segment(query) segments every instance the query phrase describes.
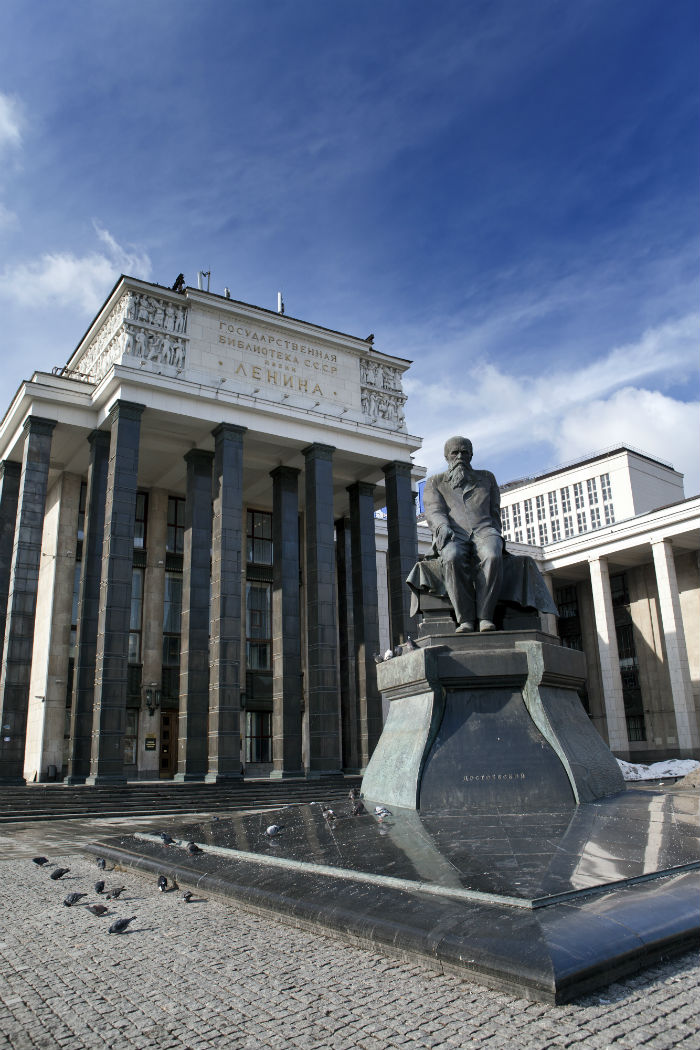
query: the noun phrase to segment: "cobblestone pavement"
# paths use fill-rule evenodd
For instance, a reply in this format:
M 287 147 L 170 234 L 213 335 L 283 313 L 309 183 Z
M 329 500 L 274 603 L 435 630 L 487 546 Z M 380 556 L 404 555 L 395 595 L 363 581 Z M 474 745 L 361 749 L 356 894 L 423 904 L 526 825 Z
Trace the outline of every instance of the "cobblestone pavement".
M 3 828 L 0 871 L 0 1049 L 78 1050 L 107 1046 L 114 1050 L 190 1050 L 255 1048 L 321 1050 L 515 1047 L 521 1050 L 574 1047 L 625 1050 L 700 1049 L 700 960 L 695 952 L 653 968 L 567 1006 L 553 1007 L 520 999 L 295 928 L 238 907 L 235 903 L 203 894 L 187 905 L 179 892 L 159 893 L 154 877 L 134 872 L 106 871 L 106 886 L 124 884 L 128 889 L 101 919 L 89 914 L 84 901 L 68 909 L 61 904 L 67 892 L 89 890 L 88 902 L 98 901 L 92 885 L 100 875 L 93 859 L 69 845 L 96 835 L 76 821 L 36 827 Z M 28 859 L 38 851 L 71 871 L 58 883 Z M 137 916 L 125 935 L 107 935 L 108 925 L 115 917 Z M 109 826 L 149 824 L 131 819 Z M 59 853 L 53 847 L 62 840 L 66 847 Z

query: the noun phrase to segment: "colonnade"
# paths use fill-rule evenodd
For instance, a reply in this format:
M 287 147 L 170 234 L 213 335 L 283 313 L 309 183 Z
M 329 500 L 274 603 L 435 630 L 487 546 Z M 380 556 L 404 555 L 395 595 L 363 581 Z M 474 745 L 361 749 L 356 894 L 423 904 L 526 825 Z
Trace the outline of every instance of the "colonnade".
M 274 777 L 317 776 L 364 767 L 382 730 L 381 704 L 370 665 L 379 645 L 373 485 L 359 480 L 348 487 L 349 515 L 335 521 L 333 501 L 333 447 L 315 442 L 304 449 L 304 549 L 300 546 L 298 520 L 300 470 L 282 464 L 271 472 L 274 558 L 272 608 Z M 245 680 L 241 583 L 245 567 L 243 520 L 243 468 L 246 428 L 222 422 L 213 429 L 214 452 L 195 449 L 185 455 L 186 488 L 177 780 L 220 782 L 240 778 L 241 692 Z M 143 405 L 119 399 L 113 406 L 103 430 L 94 430 L 87 438 L 90 448 L 76 636 L 67 781 L 72 784 L 124 784 L 123 745 L 126 719 L 127 677 L 136 497 Z M 0 629 L 4 642 L 0 697 L 3 735 L 0 739 L 0 783 L 22 783 L 43 521 L 55 421 L 31 416 L 26 421 L 22 464 L 4 461 L 0 494 Z M 405 579 L 418 555 L 410 463 L 395 461 L 381 466 L 386 478 L 391 639 L 395 645 L 413 631 Z M 305 703 L 308 717 L 308 757 L 302 757 L 302 708 Z M 300 572 L 304 568 L 303 608 Z

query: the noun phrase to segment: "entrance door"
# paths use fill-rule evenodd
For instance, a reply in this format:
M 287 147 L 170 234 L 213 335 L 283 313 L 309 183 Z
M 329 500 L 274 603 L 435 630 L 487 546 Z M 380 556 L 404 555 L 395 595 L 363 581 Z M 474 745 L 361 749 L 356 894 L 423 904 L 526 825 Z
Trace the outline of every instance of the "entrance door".
M 159 772 L 160 778 L 172 778 L 176 772 L 178 732 L 178 713 L 174 711 L 161 711 L 160 738 L 160 755 Z

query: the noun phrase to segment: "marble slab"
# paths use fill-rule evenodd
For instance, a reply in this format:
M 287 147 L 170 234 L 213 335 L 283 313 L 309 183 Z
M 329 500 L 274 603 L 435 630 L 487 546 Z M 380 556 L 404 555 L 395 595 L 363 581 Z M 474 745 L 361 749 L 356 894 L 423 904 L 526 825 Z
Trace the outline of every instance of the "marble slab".
M 187 885 L 232 897 L 243 904 L 272 911 L 285 921 L 313 926 L 342 937 L 405 956 L 523 996 L 550 1002 L 566 1001 L 700 941 L 700 837 L 697 797 L 686 793 L 632 787 L 619 797 L 540 814 L 517 814 L 504 811 L 465 816 L 397 810 L 381 820 L 373 811 L 352 817 L 349 805 L 336 808 L 336 820 L 324 820 L 320 802 L 250 813 L 169 829 L 179 844 L 165 847 L 155 828 L 93 843 L 87 849 L 125 865 L 168 875 Z M 196 841 L 202 852 L 190 857 L 185 847 L 188 840 Z M 282 825 L 281 833 L 270 838 L 265 831 L 273 822 Z

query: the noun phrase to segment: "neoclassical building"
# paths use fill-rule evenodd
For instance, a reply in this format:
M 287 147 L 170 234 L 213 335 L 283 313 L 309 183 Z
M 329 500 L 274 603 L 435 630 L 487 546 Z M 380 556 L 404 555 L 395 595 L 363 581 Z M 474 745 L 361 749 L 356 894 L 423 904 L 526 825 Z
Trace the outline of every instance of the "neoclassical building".
M 0 425 L 0 607 L 2 635 L 0 778 L 4 783 L 65 778 L 68 783 L 116 784 L 137 778 L 225 781 L 251 771 L 281 777 L 361 770 L 383 726 L 372 660 L 382 642 L 404 640 L 410 628 L 405 578 L 417 555 L 414 484 L 423 474 L 410 460 L 421 441 L 406 432 L 402 376 L 410 363 L 375 351 L 372 338 L 356 338 L 194 288 L 171 289 L 122 276 L 66 365 L 23 381 Z M 387 507 L 387 553 L 381 557 L 379 586 L 374 510 Z M 379 590 L 387 595 L 380 640 Z

